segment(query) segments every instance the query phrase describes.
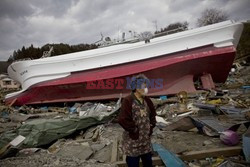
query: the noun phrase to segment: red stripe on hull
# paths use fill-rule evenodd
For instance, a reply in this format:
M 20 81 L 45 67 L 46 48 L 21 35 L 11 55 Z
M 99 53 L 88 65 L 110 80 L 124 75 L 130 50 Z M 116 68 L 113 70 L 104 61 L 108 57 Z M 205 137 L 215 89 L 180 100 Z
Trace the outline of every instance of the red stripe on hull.
M 234 59 L 235 53 L 235 47 L 215 48 L 212 46 L 206 46 L 208 47 L 190 50 L 183 52 L 169 55 L 165 55 L 150 59 L 113 66 L 91 70 L 74 73 L 67 77 L 59 79 L 48 81 L 34 85 L 24 92 L 12 98 L 6 99 L 6 103 L 11 103 L 13 99 L 17 99 L 14 105 L 33 104 L 61 102 L 110 99 L 118 98 L 120 94 L 127 95 L 130 91 L 127 87 L 126 78 L 142 72 L 150 79 L 163 79 L 163 88 L 159 89 L 149 89 L 149 95 L 154 96 L 178 93 L 179 91 L 184 90 L 188 92 L 194 92 L 195 90 L 193 83 L 193 78 L 198 78 L 204 73 L 210 73 L 215 82 L 224 82 L 227 77 Z M 106 80 L 108 79 L 121 79 L 124 81 L 122 89 L 97 89 L 86 89 L 87 81 Z M 114 85 L 117 88 L 117 84 Z

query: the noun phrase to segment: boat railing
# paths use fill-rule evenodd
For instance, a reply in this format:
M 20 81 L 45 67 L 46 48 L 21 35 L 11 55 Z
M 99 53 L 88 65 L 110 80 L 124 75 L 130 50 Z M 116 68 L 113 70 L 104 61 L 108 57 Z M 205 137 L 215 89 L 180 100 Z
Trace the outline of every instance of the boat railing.
M 43 56 L 40 58 L 43 58 L 50 57 L 53 50 L 53 46 L 49 46 L 49 51 L 45 51 L 43 52 Z
M 182 27 L 178 27 L 178 28 L 166 31 L 162 32 L 161 32 L 154 34 L 153 38 L 167 35 L 179 32 L 187 30 L 186 28 Z

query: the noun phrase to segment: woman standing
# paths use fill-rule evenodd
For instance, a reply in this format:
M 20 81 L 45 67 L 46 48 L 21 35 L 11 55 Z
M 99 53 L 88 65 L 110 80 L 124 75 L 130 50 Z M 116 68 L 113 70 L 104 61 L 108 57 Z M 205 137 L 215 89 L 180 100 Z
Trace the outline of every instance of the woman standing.
M 145 96 L 148 92 L 147 83 L 148 79 L 142 74 L 135 77 L 133 81 L 131 86 L 132 90 L 131 94 L 123 99 L 121 108 L 121 112 L 118 119 L 119 124 L 124 128 L 123 139 L 122 145 L 123 151 L 126 156 L 126 160 L 128 167 L 139 167 L 139 162 L 141 158 L 144 167 L 152 167 L 152 153 L 151 136 L 156 123 L 156 119 L 155 118 L 156 114 L 155 109 L 152 102 L 149 97 Z

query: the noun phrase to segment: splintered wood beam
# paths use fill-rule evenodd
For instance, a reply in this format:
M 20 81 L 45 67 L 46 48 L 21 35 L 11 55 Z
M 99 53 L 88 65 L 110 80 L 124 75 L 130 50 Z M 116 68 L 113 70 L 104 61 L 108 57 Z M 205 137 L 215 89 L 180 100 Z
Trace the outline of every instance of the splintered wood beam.
M 181 155 L 177 155 L 178 157 L 184 161 L 191 161 L 197 159 L 203 159 L 209 157 L 217 157 L 221 156 L 228 157 L 235 156 L 240 154 L 242 150 L 242 147 L 240 146 L 231 146 L 233 147 L 220 148 L 216 148 L 207 150 L 197 151 L 192 151 L 188 152 L 185 154 Z M 164 164 L 160 157 L 157 156 L 152 158 L 154 167 L 156 165 L 164 165 Z M 119 167 L 124 167 L 128 166 L 126 164 L 125 158 L 123 161 L 117 161 L 115 164 Z
M 116 137 L 113 141 L 112 149 L 111 158 L 111 163 L 118 161 L 117 160 L 117 154 L 118 148 L 117 150 L 118 142 Z
M 180 158 L 185 161 L 190 161 L 196 159 L 203 159 L 209 157 L 217 157 L 221 156 L 228 157 L 238 155 L 241 153 L 242 149 L 242 147 L 240 146 L 232 146 L 234 147 L 218 148 L 213 149 L 198 151 L 192 151 L 185 153 L 187 154 L 179 155 L 179 159 Z
M 8 107 L 12 107 L 12 106 L 17 100 L 17 98 L 13 99 L 12 101 L 8 106 Z

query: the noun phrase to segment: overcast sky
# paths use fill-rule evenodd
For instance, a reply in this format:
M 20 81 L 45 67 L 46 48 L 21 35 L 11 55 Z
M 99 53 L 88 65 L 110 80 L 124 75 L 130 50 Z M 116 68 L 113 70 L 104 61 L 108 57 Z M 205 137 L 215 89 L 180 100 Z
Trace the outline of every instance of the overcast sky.
M 0 60 L 7 60 L 12 53 L 23 46 L 28 47 L 32 44 L 36 47 L 40 47 L 48 43 L 65 43 L 69 44 L 92 43 L 100 39 L 100 31 L 104 36 L 108 36 L 115 38 L 121 37 L 121 32 L 126 32 L 129 37 L 129 29 L 136 32 L 151 31 L 156 31 L 155 20 L 157 24 L 158 29 L 165 27 L 170 24 L 179 21 L 187 21 L 190 27 L 195 27 L 197 19 L 206 8 L 216 8 L 222 10 L 228 14 L 230 19 L 241 20 L 250 19 L 250 0 L 0 0 Z

